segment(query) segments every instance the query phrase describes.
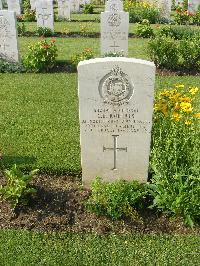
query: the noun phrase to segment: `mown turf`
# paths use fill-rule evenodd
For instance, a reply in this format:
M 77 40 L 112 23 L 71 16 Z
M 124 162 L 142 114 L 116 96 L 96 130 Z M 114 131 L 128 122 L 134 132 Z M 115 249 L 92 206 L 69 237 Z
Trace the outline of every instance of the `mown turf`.
M 85 48 L 92 48 L 93 53 L 95 57 L 100 57 L 100 39 L 96 38 L 56 38 L 56 44 L 58 48 L 58 55 L 57 59 L 60 60 L 70 60 L 72 56 L 82 52 Z M 132 57 L 145 59 L 149 59 L 149 57 L 147 53 L 147 45 L 148 41 L 149 40 L 145 39 L 133 38 L 135 39 L 129 39 L 129 57 Z M 19 46 L 21 57 L 26 54 L 28 50 L 28 46 L 37 42 L 41 40 L 41 38 L 33 37 L 20 37 L 19 40 Z M 77 46 L 78 44 L 78 48 L 77 50 Z
M 0 231 L 0 265 L 8 266 L 37 265 L 62 265 L 71 266 L 78 265 L 82 266 L 87 265 L 99 266 L 110 265 L 128 266 L 157 265 L 185 265 L 189 266 L 199 265 L 200 257 L 199 236 L 171 236 L 163 235 L 159 236 L 147 235 L 118 236 L 112 235 L 106 237 L 93 235 L 59 234 L 52 234 L 50 235 L 38 233 L 33 233 L 26 231 Z
M 62 74 L 0 74 L 0 147 L 4 155 L 3 162 L 7 168 L 14 163 L 18 164 L 23 168 L 40 168 L 41 172 L 66 173 L 71 172 L 75 174 L 81 172 L 80 159 L 79 130 L 78 113 L 77 78 L 77 74 L 60 73 Z M 157 76 L 156 85 L 156 89 L 163 89 L 175 83 L 184 83 L 190 85 L 198 85 L 200 82 L 200 77 L 161 77 Z

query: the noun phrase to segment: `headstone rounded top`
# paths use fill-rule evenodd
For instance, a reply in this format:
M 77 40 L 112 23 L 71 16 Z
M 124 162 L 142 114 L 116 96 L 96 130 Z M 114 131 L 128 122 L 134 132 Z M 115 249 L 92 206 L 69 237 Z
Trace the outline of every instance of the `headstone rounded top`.
M 127 62 L 136 63 L 144 65 L 154 66 L 155 68 L 155 64 L 153 62 L 141 59 L 134 58 L 120 57 L 106 57 L 104 58 L 98 58 L 86 60 L 79 62 L 78 67 L 78 68 L 84 65 L 92 64 L 97 63 L 116 62 Z

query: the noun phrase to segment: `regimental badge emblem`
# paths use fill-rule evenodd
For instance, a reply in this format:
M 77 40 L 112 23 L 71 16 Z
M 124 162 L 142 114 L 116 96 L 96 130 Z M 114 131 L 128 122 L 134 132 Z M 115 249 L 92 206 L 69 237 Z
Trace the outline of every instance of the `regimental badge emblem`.
M 107 22 L 108 20 L 108 25 L 112 27 L 118 27 L 121 23 L 121 18 L 120 14 L 112 14 L 109 16 Z
M 125 103 L 128 103 L 129 101 L 132 97 L 134 93 L 134 87 L 129 78 L 127 74 L 125 74 L 119 66 L 115 66 L 109 73 L 102 78 L 99 84 L 99 91 L 100 95 L 104 102 L 109 104 L 116 105 L 121 105 Z

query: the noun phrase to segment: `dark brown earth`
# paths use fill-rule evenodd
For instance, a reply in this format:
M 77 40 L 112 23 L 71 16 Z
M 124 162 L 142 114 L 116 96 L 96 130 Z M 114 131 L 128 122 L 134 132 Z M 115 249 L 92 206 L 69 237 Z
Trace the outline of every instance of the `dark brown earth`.
M 89 212 L 85 209 L 84 202 L 90 195 L 90 191 L 82 188 L 80 181 L 68 176 L 48 176 L 43 175 L 36 178 L 31 184 L 37 189 L 37 194 L 31 197 L 27 206 L 19 205 L 13 212 L 8 203 L 1 201 L 0 204 L 0 229 L 25 229 L 37 231 L 55 231 L 78 232 L 91 232 L 100 234 L 113 233 L 121 233 L 121 234 L 134 232 L 160 234 L 160 233 L 181 234 L 200 234 L 200 226 L 192 230 L 184 225 L 182 219 L 174 219 L 170 218 L 165 215 L 157 214 L 148 209 L 143 213 L 137 219 L 132 221 L 125 219 L 115 221 L 106 217 L 101 217 Z M 0 184 L 4 184 L 5 182 L 4 178 L 0 176 Z

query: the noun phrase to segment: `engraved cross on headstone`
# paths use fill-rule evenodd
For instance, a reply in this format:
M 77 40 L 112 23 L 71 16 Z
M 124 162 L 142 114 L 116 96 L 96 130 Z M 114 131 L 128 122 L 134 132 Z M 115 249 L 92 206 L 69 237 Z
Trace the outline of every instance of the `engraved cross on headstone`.
M 116 42 L 114 40 L 114 44 L 109 47 L 114 48 L 114 53 L 115 51 L 116 53 L 116 49 L 115 48 L 119 48 L 121 46 L 116 45 Z
M 113 150 L 114 152 L 114 166 L 112 170 L 117 170 L 117 152 L 120 151 L 126 151 L 127 153 L 127 147 L 123 148 L 119 148 L 117 145 L 117 137 L 118 139 L 119 135 L 112 135 L 112 136 L 114 140 L 114 147 L 112 148 L 107 148 L 103 146 L 103 152 L 105 152 L 107 150 Z
M 51 14 L 48 14 L 44 12 L 48 9 L 46 8 L 42 8 L 43 13 L 42 14 L 38 14 L 38 18 L 41 17 L 42 17 L 42 25 L 44 26 L 45 25 L 45 21 L 48 19 Z

